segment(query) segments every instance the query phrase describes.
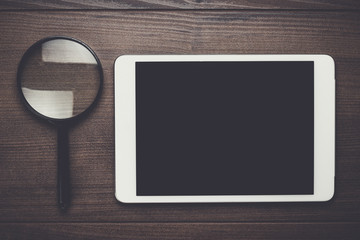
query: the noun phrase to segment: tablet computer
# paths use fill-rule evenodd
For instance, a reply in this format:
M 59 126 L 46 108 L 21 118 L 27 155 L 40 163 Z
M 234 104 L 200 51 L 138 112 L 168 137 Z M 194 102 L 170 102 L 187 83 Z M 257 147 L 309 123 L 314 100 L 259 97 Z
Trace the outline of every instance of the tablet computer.
M 116 197 L 119 201 L 127 203 L 166 202 L 256 202 L 327 201 L 334 195 L 335 158 L 335 88 L 334 61 L 330 56 L 324 55 L 168 55 L 146 56 L 127 55 L 118 57 L 115 63 L 115 136 Z

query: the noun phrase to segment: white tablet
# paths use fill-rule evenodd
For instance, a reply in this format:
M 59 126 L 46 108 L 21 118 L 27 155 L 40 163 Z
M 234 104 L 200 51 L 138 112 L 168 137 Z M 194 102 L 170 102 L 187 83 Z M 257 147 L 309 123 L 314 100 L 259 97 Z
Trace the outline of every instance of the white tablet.
M 326 55 L 176 55 L 138 56 L 119 56 L 115 63 L 115 134 L 116 198 L 124 203 L 171 202 L 260 202 L 325 201 L 331 199 L 334 193 L 335 139 L 335 80 L 333 59 Z

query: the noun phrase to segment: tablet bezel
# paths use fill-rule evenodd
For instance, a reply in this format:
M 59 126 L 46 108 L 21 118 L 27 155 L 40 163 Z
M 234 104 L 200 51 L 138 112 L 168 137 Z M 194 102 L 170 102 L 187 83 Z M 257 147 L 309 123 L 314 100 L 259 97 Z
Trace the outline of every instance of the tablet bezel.
M 115 183 L 116 188 L 115 195 L 118 200 L 125 203 L 168 203 L 175 202 L 179 203 L 192 202 L 285 202 L 328 201 L 333 197 L 334 191 L 335 163 L 335 66 L 334 61 L 329 55 L 124 55 L 117 58 L 114 66 L 115 110 Z M 308 195 L 222 195 L 200 196 L 136 196 L 136 138 L 135 81 L 135 62 L 156 62 L 160 61 L 171 62 L 192 61 L 203 61 L 207 62 L 222 61 L 314 61 L 314 194 Z

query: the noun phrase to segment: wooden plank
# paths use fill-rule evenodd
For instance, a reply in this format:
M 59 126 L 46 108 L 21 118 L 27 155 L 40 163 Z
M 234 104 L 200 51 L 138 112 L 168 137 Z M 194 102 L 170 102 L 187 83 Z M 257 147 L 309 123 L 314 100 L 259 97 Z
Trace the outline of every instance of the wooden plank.
M 51 239 L 55 240 L 66 239 L 145 239 L 149 240 L 154 239 L 200 239 L 262 239 L 322 239 L 331 240 L 344 239 L 342 240 L 357 239 L 360 237 L 360 223 L 216 223 L 142 223 L 138 224 L 134 223 L 4 223 L 0 223 L 0 239 Z
M 360 81 L 360 54 L 359 50 L 360 42 L 359 14 L 348 12 L 296 12 L 172 11 L 149 12 L 145 11 L 76 12 L 72 11 L 4 12 L 0 15 L 0 55 L 0 160 L 0 221 L 102 221 L 106 222 L 117 221 L 133 222 L 138 221 L 205 221 L 209 222 L 232 221 L 360 221 L 360 216 L 360 131 L 359 123 L 360 117 Z M 335 58 L 337 86 L 336 193 L 334 199 L 325 203 L 258 203 L 226 204 L 121 204 L 114 199 L 114 128 L 113 63 L 117 56 L 124 54 L 241 54 L 245 53 L 282 54 L 308 53 L 329 54 Z M 72 206 L 66 214 L 60 214 L 56 204 L 56 131 L 52 126 L 34 118 L 21 103 L 16 87 L 16 75 L 17 65 L 24 51 L 34 42 L 41 38 L 52 35 L 66 35 L 80 39 L 90 45 L 98 55 L 104 67 L 104 90 L 100 102 L 88 118 L 70 130 L 71 171 L 73 187 Z
M 0 2 L 0 9 L 5 10 L 13 10 L 60 9 L 71 9 L 75 10 L 94 9 L 177 9 L 230 9 L 234 10 L 243 9 L 316 9 L 349 10 L 360 9 L 360 5 L 359 1 L 353 0 L 329 0 L 321 1 L 311 0 L 307 1 L 303 0 L 299 1 L 289 0 L 282 1 L 278 0 L 265 1 L 267 0 L 258 1 L 218 0 L 213 1 L 205 0 L 140 0 L 110 1 L 103 0 L 97 1 L 81 1 L 69 0 L 63 1 L 45 0 L 47 1 L 39 0 L 30 1 L 22 0 L 5 0 Z

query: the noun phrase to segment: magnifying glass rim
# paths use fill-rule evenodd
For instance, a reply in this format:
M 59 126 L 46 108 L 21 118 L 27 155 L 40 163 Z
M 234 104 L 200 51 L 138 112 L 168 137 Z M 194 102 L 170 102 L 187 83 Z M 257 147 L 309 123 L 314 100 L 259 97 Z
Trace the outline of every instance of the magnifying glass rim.
M 17 84 L 18 90 L 22 99 L 27 107 L 32 113 L 41 118 L 53 123 L 57 124 L 61 124 L 65 122 L 74 121 L 79 119 L 91 110 L 96 104 L 101 94 L 103 86 L 103 71 L 101 63 L 99 59 L 93 50 L 85 43 L 77 39 L 71 37 L 63 36 L 52 36 L 41 39 L 28 48 L 22 57 L 18 67 L 17 74 Z M 78 114 L 74 116 L 67 118 L 52 118 L 42 114 L 32 107 L 30 103 L 26 99 L 22 90 L 22 85 L 21 87 L 23 69 L 28 59 L 31 55 L 35 48 L 37 48 L 44 43 L 52 40 L 56 40 L 58 39 L 69 40 L 77 43 L 83 46 L 92 54 L 96 61 L 100 77 L 99 88 L 96 96 L 93 101 L 85 110 Z

